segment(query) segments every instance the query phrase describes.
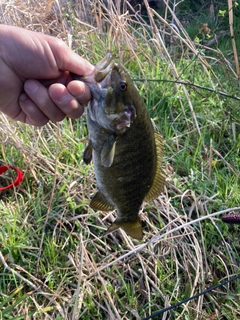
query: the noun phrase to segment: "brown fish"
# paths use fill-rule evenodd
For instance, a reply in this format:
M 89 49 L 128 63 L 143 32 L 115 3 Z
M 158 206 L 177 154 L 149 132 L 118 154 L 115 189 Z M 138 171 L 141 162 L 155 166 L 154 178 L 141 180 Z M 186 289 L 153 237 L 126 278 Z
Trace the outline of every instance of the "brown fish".
M 136 239 L 142 240 L 143 234 L 142 228 L 139 216 L 139 211 L 143 201 L 148 201 L 157 197 L 163 189 L 165 179 L 161 166 L 164 148 L 162 137 L 154 131 L 153 125 L 143 101 L 137 89 L 125 69 L 113 61 L 111 54 L 107 54 L 105 58 L 97 64 L 93 75 L 84 77 L 72 74 L 73 78 L 83 81 L 89 86 L 92 97 L 87 109 L 87 120 L 89 135 L 89 142 L 84 152 L 84 160 L 88 165 L 93 157 L 95 174 L 99 191 L 95 194 L 89 206 L 96 210 L 106 211 L 117 209 L 117 218 L 107 231 L 109 233 L 121 227 L 126 233 Z

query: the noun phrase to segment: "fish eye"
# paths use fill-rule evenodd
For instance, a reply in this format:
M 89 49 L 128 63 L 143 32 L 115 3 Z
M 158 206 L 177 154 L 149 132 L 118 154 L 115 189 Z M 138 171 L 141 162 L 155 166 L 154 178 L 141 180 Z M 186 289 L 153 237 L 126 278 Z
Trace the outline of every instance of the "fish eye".
M 127 89 L 127 83 L 125 81 L 121 81 L 120 84 L 120 88 L 122 91 L 126 91 Z

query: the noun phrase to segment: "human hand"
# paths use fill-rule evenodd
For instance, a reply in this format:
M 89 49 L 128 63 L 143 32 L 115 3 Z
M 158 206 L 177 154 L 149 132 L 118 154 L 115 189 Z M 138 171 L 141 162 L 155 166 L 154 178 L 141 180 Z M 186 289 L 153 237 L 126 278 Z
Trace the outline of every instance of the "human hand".
M 84 110 L 83 104 L 87 103 L 91 97 L 89 89 L 83 82 L 77 81 L 72 81 L 69 71 L 84 76 L 91 74 L 95 68 L 90 63 L 76 54 L 65 44 L 59 39 L 39 33 L 30 31 L 15 27 L 0 25 L 0 32 L 1 36 L 0 45 L 0 110 L 14 120 L 37 126 L 46 124 L 49 120 L 56 121 L 61 121 L 66 116 L 73 118 L 77 118 L 81 116 Z

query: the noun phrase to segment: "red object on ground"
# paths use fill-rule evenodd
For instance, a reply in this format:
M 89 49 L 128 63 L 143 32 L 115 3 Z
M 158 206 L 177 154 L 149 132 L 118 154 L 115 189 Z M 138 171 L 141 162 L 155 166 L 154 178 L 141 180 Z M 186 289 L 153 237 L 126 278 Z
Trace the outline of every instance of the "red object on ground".
M 0 192 L 1 191 L 15 187 L 20 184 L 24 177 L 23 172 L 21 170 L 14 166 L 8 165 L 10 166 L 0 166 L 0 174 L 1 174 L 5 172 L 10 169 L 13 169 L 17 174 L 17 176 L 14 182 L 11 184 L 4 187 L 0 188 Z

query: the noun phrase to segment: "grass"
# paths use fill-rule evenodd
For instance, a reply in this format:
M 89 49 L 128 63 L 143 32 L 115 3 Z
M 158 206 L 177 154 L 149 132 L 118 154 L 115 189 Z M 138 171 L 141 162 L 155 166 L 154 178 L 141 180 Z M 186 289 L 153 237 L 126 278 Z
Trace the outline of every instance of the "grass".
M 115 213 L 95 212 L 87 205 L 96 190 L 93 167 L 84 165 L 82 159 L 84 147 L 83 139 L 87 133 L 85 117 L 74 121 L 66 119 L 60 124 L 51 123 L 42 128 L 34 128 L 11 121 L 1 114 L 0 119 L 1 162 L 19 166 L 24 171 L 25 179 L 17 189 L 2 192 L 0 196 L 0 319 L 142 319 L 165 307 L 180 301 L 239 273 L 239 226 L 229 226 L 220 221 L 221 211 L 239 207 L 240 143 L 240 117 L 238 84 L 233 61 L 220 50 L 195 46 L 183 28 L 179 35 L 161 16 L 148 9 L 148 19 L 144 19 L 138 14 L 118 14 L 115 9 L 110 10 L 108 16 L 100 1 L 59 2 L 29 1 L 12 1 L 1 6 L 1 22 L 20 26 L 60 37 L 93 63 L 97 63 L 109 50 L 126 66 L 144 98 L 152 118 L 165 140 L 165 155 L 164 164 L 168 177 L 164 193 L 152 203 L 144 204 L 141 212 L 145 236 L 141 243 L 130 238 L 121 230 L 105 237 L 105 230 L 114 219 Z M 164 315 L 162 319 L 237 319 L 240 313 L 239 306 L 240 282 L 236 281 L 178 307 Z M 171 32 L 176 41 L 168 47 Z M 181 80 L 199 86 L 179 85 Z

